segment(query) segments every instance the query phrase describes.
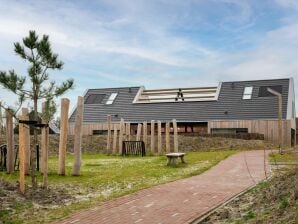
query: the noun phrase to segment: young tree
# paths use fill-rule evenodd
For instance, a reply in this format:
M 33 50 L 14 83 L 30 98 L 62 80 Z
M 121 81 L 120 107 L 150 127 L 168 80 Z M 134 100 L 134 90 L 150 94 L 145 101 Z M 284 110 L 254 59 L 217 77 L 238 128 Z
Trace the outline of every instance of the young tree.
M 25 100 L 29 100 L 33 101 L 34 120 L 38 122 L 38 103 L 41 98 L 47 102 L 47 105 L 53 105 L 53 99 L 63 94 L 68 90 L 72 88 L 74 83 L 72 79 L 67 80 L 58 85 L 53 81 L 47 82 L 49 79 L 49 70 L 61 70 L 63 67 L 63 62 L 58 59 L 58 54 L 53 53 L 49 40 L 49 36 L 44 35 L 40 39 L 35 31 L 29 31 L 29 35 L 23 39 L 21 43 L 20 42 L 14 43 L 14 50 L 16 54 L 29 63 L 28 72 L 27 77 L 18 75 L 13 69 L 7 72 L 0 71 L 0 85 L 14 93 L 18 96 L 21 104 Z M 34 146 L 31 150 L 31 169 L 32 187 L 37 188 L 36 169 L 36 149 Z M 34 135 L 33 146 L 37 145 L 38 141 L 38 133 L 36 128 L 34 128 Z M 30 88 L 25 88 L 26 78 L 29 78 Z

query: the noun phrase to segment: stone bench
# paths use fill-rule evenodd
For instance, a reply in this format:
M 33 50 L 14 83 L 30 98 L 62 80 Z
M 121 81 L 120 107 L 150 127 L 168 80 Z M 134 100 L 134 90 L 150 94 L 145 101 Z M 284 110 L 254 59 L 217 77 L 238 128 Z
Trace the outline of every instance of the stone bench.
M 185 163 L 184 157 L 185 153 L 177 152 L 179 153 L 170 153 L 166 154 L 167 158 L 167 165 L 177 165 L 177 159 L 179 159 L 180 158 L 182 163 Z

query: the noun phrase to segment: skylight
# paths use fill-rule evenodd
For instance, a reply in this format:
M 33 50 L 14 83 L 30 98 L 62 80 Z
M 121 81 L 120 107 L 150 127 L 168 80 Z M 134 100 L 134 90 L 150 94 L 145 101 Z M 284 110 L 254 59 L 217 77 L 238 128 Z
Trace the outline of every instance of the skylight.
M 178 102 L 201 101 L 208 101 L 217 100 L 218 95 L 220 88 L 220 86 L 216 87 L 209 87 L 187 88 L 168 89 L 146 90 L 142 90 L 135 100 L 134 103 L 151 103 L 172 102 Z
M 253 87 L 251 86 L 247 87 L 244 88 L 243 99 L 251 99 L 252 97 L 252 95 Z
M 113 104 L 114 101 L 118 94 L 119 93 L 112 93 L 106 103 L 108 105 Z

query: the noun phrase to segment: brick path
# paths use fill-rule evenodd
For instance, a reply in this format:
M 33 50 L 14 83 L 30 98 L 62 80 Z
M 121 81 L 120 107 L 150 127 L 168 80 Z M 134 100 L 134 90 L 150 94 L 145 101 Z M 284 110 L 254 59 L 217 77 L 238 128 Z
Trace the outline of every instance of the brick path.
M 61 224 L 80 223 L 121 224 L 127 223 L 152 224 L 162 224 L 189 223 L 218 205 L 251 186 L 265 178 L 264 167 L 264 158 L 263 151 L 250 151 L 248 152 L 242 152 L 231 156 L 206 172 L 200 175 L 157 186 L 134 193 L 102 204 L 92 209 L 78 212 L 63 220 L 57 223 Z M 250 172 L 246 169 L 248 165 Z

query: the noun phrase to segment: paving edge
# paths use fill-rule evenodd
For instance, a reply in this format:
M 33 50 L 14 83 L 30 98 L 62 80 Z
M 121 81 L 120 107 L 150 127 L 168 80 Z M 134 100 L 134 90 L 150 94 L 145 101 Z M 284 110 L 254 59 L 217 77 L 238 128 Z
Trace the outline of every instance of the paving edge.
M 208 217 L 214 213 L 219 209 L 221 208 L 232 201 L 238 197 L 242 196 L 243 195 L 249 191 L 254 188 L 258 185 L 263 182 L 267 182 L 268 180 L 272 178 L 272 175 L 266 179 L 263 180 L 249 187 L 237 194 L 233 196 L 226 201 L 216 206 L 209 211 L 203 214 L 199 217 L 190 222 L 190 224 L 198 224 L 200 223 Z

